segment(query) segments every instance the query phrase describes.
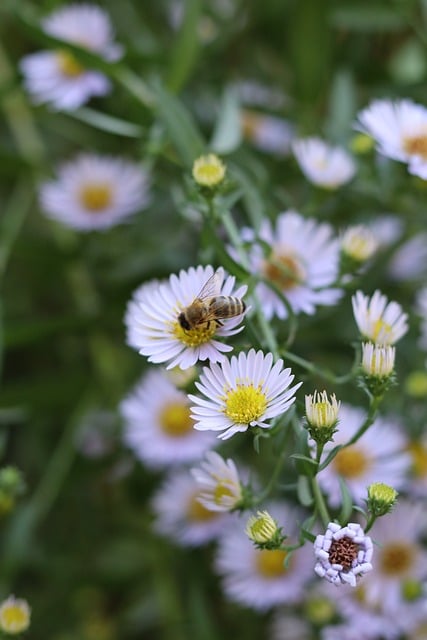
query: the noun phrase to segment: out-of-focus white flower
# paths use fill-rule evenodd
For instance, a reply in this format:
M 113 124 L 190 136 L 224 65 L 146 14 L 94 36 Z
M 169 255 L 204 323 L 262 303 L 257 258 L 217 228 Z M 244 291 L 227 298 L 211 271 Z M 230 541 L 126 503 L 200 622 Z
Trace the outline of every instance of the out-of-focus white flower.
M 366 490 L 369 485 L 375 482 L 381 482 L 391 485 L 398 490 L 404 486 L 410 465 L 410 457 L 406 451 L 407 445 L 407 440 L 394 422 L 387 418 L 377 418 L 365 433 L 352 445 L 342 448 L 328 466 L 318 474 L 318 481 L 322 489 L 327 493 L 329 504 L 334 507 L 338 507 L 342 500 L 340 484 L 340 480 L 344 479 L 348 489 L 356 504 L 363 505 L 366 498 Z M 363 410 L 343 403 L 340 408 L 340 419 L 339 428 L 334 437 L 333 443 L 329 442 L 325 445 L 324 454 L 325 459 L 335 445 L 345 444 L 352 438 L 364 422 L 366 416 Z
M 394 372 L 395 352 L 395 347 L 388 345 L 382 346 L 370 342 L 362 344 L 362 369 L 365 374 L 369 376 L 374 376 L 380 378 L 388 377 Z
M 406 313 L 403 313 L 402 307 L 395 301 L 388 302 L 387 297 L 377 290 L 372 297 L 366 296 L 359 290 L 352 298 L 353 311 L 355 319 L 360 332 L 363 337 L 376 344 L 385 345 L 392 345 L 398 341 L 407 331 L 408 327 L 407 321 L 408 317 Z
M 190 405 L 187 395 L 176 387 L 162 371 L 154 370 L 144 375 L 132 391 L 120 405 L 120 410 L 125 422 L 124 441 L 144 464 L 151 468 L 162 468 L 194 461 L 199 459 L 216 442 L 212 434 L 203 434 L 194 430 L 194 423 L 190 415 Z
M 17 598 L 11 595 L 0 604 L 0 630 L 9 635 L 15 635 L 27 630 L 30 624 L 31 610 L 26 600 Z
M 427 287 L 423 287 L 418 293 L 416 299 L 416 312 L 420 315 L 421 319 L 421 335 L 419 341 L 419 345 L 422 349 L 427 351 Z
M 268 421 L 288 410 L 295 401 L 295 393 L 302 383 L 297 384 L 289 388 L 294 379 L 290 368 L 283 369 L 283 360 L 278 360 L 273 366 L 273 357 L 271 353 L 265 354 L 261 351 L 251 349 L 248 354 L 241 352 L 238 357 L 232 356 L 230 361 L 226 359 L 220 364 L 213 364 L 209 367 L 204 367 L 199 382 L 194 383 L 203 397 L 188 395 L 192 402 L 192 416 L 195 421 L 195 429 L 222 432 L 217 436 L 222 439 L 227 439 L 239 432 L 244 432 L 250 427 L 269 428 Z
M 212 266 L 207 265 L 180 271 L 178 275 L 172 274 L 167 282 L 159 283 L 157 288 L 148 283 L 141 288 L 128 306 L 126 314 L 126 320 L 128 339 L 141 355 L 147 356 L 150 362 L 159 363 L 168 363 L 168 369 L 178 366 L 182 369 L 190 368 L 199 360 L 220 361 L 224 359 L 224 353 L 232 350 L 231 346 L 218 341 L 216 337 L 229 337 L 241 331 L 244 327 L 238 327 L 243 318 L 243 314 L 227 319 L 222 319 L 220 326 L 214 321 L 203 322 L 189 329 L 184 329 L 178 319 L 181 313 L 198 298 L 208 281 L 215 277 L 213 296 L 233 296 L 241 299 L 247 291 L 246 285 L 234 290 L 235 276 L 225 276 L 223 269 L 218 269 L 215 273 Z
M 311 138 L 304 138 L 295 140 L 292 145 L 294 155 L 302 171 L 308 180 L 317 185 L 329 189 L 335 189 L 351 180 L 356 172 L 356 166 L 352 157 L 344 148 L 330 145 L 319 138 L 313 137 Z
M 102 230 L 110 228 L 135 213 L 146 207 L 149 201 L 149 180 L 146 171 L 137 165 L 118 157 L 83 154 L 59 168 L 56 179 L 42 183 L 39 190 L 40 207 L 47 216 L 80 231 Z
M 153 510 L 156 516 L 154 524 L 154 530 L 181 545 L 193 547 L 200 546 L 208 543 L 222 534 L 226 525 L 233 516 L 226 513 L 206 509 L 200 502 L 201 492 L 190 472 L 186 470 L 177 470 L 170 473 L 156 493 L 152 502 Z
M 71 51 L 65 47 L 54 51 L 43 51 L 25 56 L 21 61 L 20 65 L 26 88 L 35 103 L 47 103 L 58 110 L 74 110 L 89 100 L 90 96 L 101 96 L 107 94 L 111 88 L 110 82 L 104 74 L 95 70 L 87 69 L 79 62 Z M 113 42 L 114 34 L 110 20 L 106 12 L 98 5 L 84 4 L 73 4 L 60 8 L 42 21 L 42 29 L 48 34 L 64 41 L 75 44 L 96 54 L 107 61 L 115 61 L 121 56 L 122 48 Z
M 344 527 L 331 521 L 328 525 L 326 532 L 317 536 L 314 545 L 314 550 L 317 561 L 314 571 L 319 577 L 324 578 L 335 585 L 348 584 L 352 587 L 356 586 L 357 578 L 372 570 L 373 545 L 370 537 L 366 535 L 360 525 L 356 523 L 350 523 Z
M 259 82 L 259 80 L 245 79 L 232 84 L 237 92 L 240 100 L 242 104 L 269 109 L 280 109 L 284 107 L 286 103 L 286 96 L 280 88 Z
M 369 222 L 369 227 L 374 237 L 379 249 L 385 249 L 397 242 L 403 233 L 404 227 L 402 220 L 396 214 L 382 214 L 375 218 Z
M 301 313 L 314 314 L 317 305 L 335 305 L 342 294 L 341 290 L 332 287 L 339 273 L 339 242 L 333 235 L 332 227 L 325 223 L 319 224 L 313 219 L 304 219 L 298 212 L 289 211 L 279 214 L 276 223 L 276 229 L 272 228 L 270 221 L 263 220 L 258 235 L 259 243 L 252 229 L 242 229 L 242 240 L 251 244 L 249 251 L 250 269 L 252 273 L 262 277 L 276 287 L 286 299 L 295 314 Z M 283 319 L 287 317 L 288 309 L 279 295 L 267 284 L 260 282 L 256 287 L 256 292 L 264 314 L 269 320 L 274 314 Z M 239 262 L 239 256 L 230 248 L 234 259 Z M 268 253 L 265 246 L 269 247 Z
M 341 249 L 344 254 L 356 262 L 361 263 L 365 262 L 370 259 L 377 249 L 378 244 L 373 233 L 368 227 L 362 225 L 358 225 L 347 228 L 341 239 Z
M 391 638 L 387 635 L 382 636 L 382 629 L 378 629 L 378 625 L 372 625 L 372 621 L 363 617 L 362 619 L 357 618 L 353 621 L 351 626 L 347 623 L 332 625 L 325 627 L 321 630 L 321 640 L 378 640 L 379 637 L 384 638 Z M 397 639 L 397 635 L 393 637 Z
M 402 162 L 407 163 L 409 172 L 427 180 L 427 109 L 423 106 L 419 105 L 408 99 L 396 100 L 384 99 L 382 100 L 375 100 L 358 114 L 358 120 L 356 128 L 366 133 L 375 139 L 378 150 L 382 155 Z
M 256 548 L 246 535 L 242 521 L 236 518 L 221 538 L 215 562 L 215 568 L 222 577 L 222 583 L 225 594 L 230 600 L 259 611 L 264 611 L 281 604 L 295 604 L 302 600 L 305 587 L 313 573 L 313 562 L 311 549 L 306 545 L 291 553 L 278 549 L 272 550 Z M 297 534 L 296 523 L 301 516 L 299 512 L 284 504 L 274 503 L 266 505 L 268 511 L 283 527 L 290 539 Z
M 399 282 L 422 279 L 425 281 L 427 274 L 427 233 L 423 232 L 414 236 L 401 245 L 394 254 L 388 266 L 388 273 L 393 279 Z
M 259 150 L 279 156 L 285 156 L 290 153 L 291 143 L 294 137 L 294 127 L 287 121 L 277 117 L 250 110 L 245 109 L 241 111 L 241 124 L 244 137 L 252 143 Z
M 232 459 L 225 460 L 216 452 L 210 451 L 205 454 L 205 460 L 200 463 L 199 466 L 190 470 L 200 489 L 200 496 L 199 500 L 204 507 L 210 510 L 217 511 L 232 511 L 241 501 L 243 496 L 242 491 L 242 487 L 237 468 Z
M 270 638 L 272 640 L 313 640 L 314 638 L 311 627 L 307 621 L 300 617 L 289 611 L 284 611 L 278 610 L 272 619 Z

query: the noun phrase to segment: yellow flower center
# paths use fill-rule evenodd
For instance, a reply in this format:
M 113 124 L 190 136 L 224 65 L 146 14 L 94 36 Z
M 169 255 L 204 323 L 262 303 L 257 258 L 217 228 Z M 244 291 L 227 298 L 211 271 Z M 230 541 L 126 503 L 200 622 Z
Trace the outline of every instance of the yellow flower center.
M 184 330 L 181 326 L 179 322 L 174 322 L 173 331 L 174 336 L 188 347 L 197 347 L 210 341 L 215 334 L 217 326 L 215 322 L 212 322 L 201 324 L 189 330 Z
M 187 510 L 187 514 L 190 521 L 195 522 L 201 522 L 208 521 L 214 518 L 218 517 L 218 513 L 214 511 L 209 510 L 198 501 L 199 495 L 197 492 L 191 498 L 188 504 Z
M 60 50 L 56 53 L 59 68 L 61 73 L 66 76 L 71 77 L 76 77 L 84 73 L 85 69 L 74 56 L 71 52 L 64 50 Z
M 106 183 L 87 183 L 80 191 L 79 196 L 81 205 L 87 210 L 93 213 L 97 213 L 101 212 L 111 205 L 113 197 L 111 186 Z
M 228 486 L 224 483 L 220 481 L 216 486 L 213 493 L 213 497 L 215 504 L 222 505 L 224 497 L 232 497 L 235 495 Z
M 19 604 L 9 604 L 3 608 L 0 615 L 0 625 L 3 630 L 10 633 L 18 633 L 26 629 L 29 625 L 29 613 L 27 608 L 22 606 Z
M 280 290 L 285 291 L 293 288 L 303 281 L 304 275 L 304 271 L 299 261 L 291 255 L 277 255 L 273 253 L 271 257 L 264 262 L 263 270 L 265 277 L 277 286 Z
M 376 342 L 381 334 L 382 342 L 387 343 L 389 338 L 391 338 L 392 334 L 392 326 L 384 321 L 381 317 L 374 323 L 373 328 L 371 339 Z
M 333 464 L 337 473 L 345 478 L 356 478 L 362 476 L 370 466 L 370 460 L 364 451 L 354 446 L 349 446 L 339 451 L 333 460 Z
M 179 402 L 175 402 L 167 405 L 162 409 L 159 416 L 159 420 L 161 427 L 165 434 L 172 437 L 181 437 L 186 435 L 193 429 L 193 422 L 190 416 L 190 410 L 187 405 Z
M 257 550 L 256 561 L 256 567 L 258 571 L 263 577 L 272 579 L 277 578 L 286 573 L 289 567 L 284 565 L 287 554 L 287 552 L 283 550 L 271 550 L 263 549 L 261 550 Z
M 424 159 L 427 159 L 427 134 L 423 134 L 418 136 L 408 137 L 403 140 L 403 147 L 406 153 L 412 155 L 416 155 L 420 156 Z
M 402 577 L 413 567 L 416 557 L 416 552 L 413 546 L 405 542 L 395 542 L 386 544 L 379 550 L 380 554 L 380 566 L 382 572 L 389 576 L 396 577 Z
M 413 442 L 408 446 L 408 450 L 411 455 L 412 459 L 412 471 L 413 475 L 419 478 L 427 476 L 427 450 L 421 443 L 417 442 Z
M 227 391 L 225 399 L 226 406 L 223 412 L 236 424 L 248 424 L 259 419 L 264 413 L 267 407 L 267 399 L 265 393 L 261 390 L 260 386 L 256 388 L 252 384 L 248 385 L 238 385 L 236 389 L 232 389 Z

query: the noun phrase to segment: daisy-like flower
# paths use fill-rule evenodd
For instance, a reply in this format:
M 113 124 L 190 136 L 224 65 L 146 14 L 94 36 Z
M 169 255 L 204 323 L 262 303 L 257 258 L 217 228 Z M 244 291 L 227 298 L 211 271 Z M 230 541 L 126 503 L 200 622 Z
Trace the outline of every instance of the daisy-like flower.
M 373 545 L 370 537 L 366 535 L 360 525 L 356 523 L 350 523 L 344 527 L 335 523 L 329 523 L 326 532 L 317 536 L 314 545 L 314 550 L 317 561 L 314 571 L 319 577 L 324 578 L 335 585 L 348 584 L 352 587 L 356 586 L 357 578 L 372 570 Z
M 40 207 L 47 216 L 80 231 L 86 231 L 108 229 L 147 206 L 149 199 L 149 180 L 147 174 L 141 167 L 117 157 L 83 154 L 59 168 L 56 179 L 41 184 L 39 192 Z
M 26 88 L 35 103 L 47 103 L 57 110 L 75 110 L 89 100 L 91 96 L 101 96 L 107 94 L 111 88 L 110 82 L 104 74 L 98 71 L 85 68 L 65 46 L 57 50 L 38 52 L 24 57 L 20 64 Z M 89 50 L 107 61 L 115 61 L 121 56 L 122 48 L 113 42 L 114 34 L 109 17 L 100 6 L 84 4 L 73 4 L 60 8 L 42 21 L 42 28 L 47 34 Z
M 4 633 L 12 635 L 18 634 L 28 629 L 30 624 L 31 610 L 26 600 L 17 598 L 11 595 L 0 604 L 0 628 Z
M 198 460 L 214 443 L 215 439 L 212 434 L 196 432 L 193 427 L 194 423 L 190 415 L 190 405 L 188 397 L 183 391 L 179 390 L 163 372 L 155 370 L 144 375 L 132 391 L 120 405 L 120 411 L 125 421 L 124 440 L 127 445 L 147 467 L 155 469 L 177 465 Z
M 131 299 L 127 302 L 124 318 L 124 322 L 126 330 L 126 344 L 139 352 L 140 346 L 140 341 L 138 329 L 137 329 L 133 320 L 134 316 L 139 312 L 140 303 L 148 302 L 159 288 L 160 280 L 154 279 L 140 285 L 132 294 Z
M 366 108 L 359 113 L 356 128 L 366 133 L 376 140 L 378 150 L 382 155 L 407 164 L 409 172 L 427 180 L 427 109 L 423 106 L 417 104 L 408 99 L 396 100 L 382 99 L 384 100 L 375 100 Z
M 367 376 L 371 376 L 377 378 L 385 378 L 390 376 L 394 372 L 395 354 L 395 347 L 388 345 L 380 345 L 370 342 L 362 344 L 362 362 L 361 364 L 362 370 Z
M 223 360 L 225 352 L 231 351 L 232 347 L 219 341 L 215 337 L 228 337 L 241 331 L 244 327 L 238 327 L 243 317 L 244 312 L 234 317 L 220 320 L 220 324 L 210 319 L 204 321 L 185 329 L 179 319 L 180 315 L 202 295 L 207 287 L 211 297 L 224 296 L 240 300 L 247 291 L 246 285 L 234 290 L 235 280 L 233 276 L 225 277 L 223 269 L 218 269 L 215 273 L 212 265 L 192 267 L 187 271 L 181 270 L 179 275 L 171 275 L 168 282 L 160 283 L 156 291 L 153 287 L 140 294 L 138 299 L 128 309 L 126 320 L 133 347 L 138 349 L 140 354 L 147 356 L 150 362 L 159 363 L 168 363 L 168 369 L 178 366 L 182 369 L 190 368 L 199 360 L 209 360 L 214 363 Z M 195 311 L 201 310 L 199 303 Z
M 330 145 L 319 138 L 313 137 L 311 138 L 304 138 L 295 140 L 292 145 L 293 152 L 300 167 L 306 178 L 314 184 L 327 189 L 335 189 L 351 180 L 356 172 L 356 167 L 353 159 L 349 153 L 344 149 L 340 147 Z
M 393 486 L 398 490 L 404 486 L 410 465 L 410 457 L 406 451 L 407 441 L 396 423 L 389 419 L 383 418 L 378 418 L 365 433 L 352 445 L 342 448 L 328 466 L 318 474 L 318 481 L 321 487 L 328 495 L 328 502 L 333 507 L 338 507 L 341 503 L 342 498 L 340 484 L 340 479 L 344 479 L 348 489 L 356 504 L 364 505 L 367 487 L 374 482 L 381 482 Z M 327 442 L 324 449 L 324 458 L 337 445 L 344 444 L 352 438 L 364 422 L 366 416 L 363 410 L 343 403 L 340 408 L 340 417 L 339 428 L 334 437 L 334 442 Z
M 231 360 L 225 360 L 220 364 L 212 364 L 208 367 L 204 367 L 199 382 L 194 383 L 203 397 L 188 395 L 194 404 L 191 409 L 193 418 L 196 422 L 195 429 L 203 431 L 220 431 L 219 438 L 228 439 L 236 433 L 245 431 L 250 427 L 269 428 L 270 425 L 266 422 L 288 410 L 295 400 L 295 393 L 302 383 L 297 384 L 289 388 L 294 379 L 290 368 L 283 369 L 283 360 L 278 360 L 273 366 L 273 357 L 271 353 L 265 354 L 261 351 L 251 349 L 248 354 L 241 352 L 238 357 L 232 356 Z
M 344 233 L 341 240 L 341 249 L 344 255 L 357 263 L 363 263 L 370 259 L 375 252 L 378 245 L 375 237 L 373 233 L 368 227 L 361 225 L 348 227 Z
M 387 297 L 377 290 L 370 299 L 359 290 L 352 298 L 353 311 L 356 323 L 360 332 L 363 337 L 376 344 L 385 345 L 393 345 L 407 332 L 408 326 L 407 322 L 408 316 L 397 302 L 391 301 L 389 303 Z
M 223 511 L 227 512 L 232 510 L 239 505 L 243 497 L 242 486 L 237 468 L 233 460 L 231 459 L 224 460 L 219 454 L 213 451 L 206 452 L 205 460 L 198 467 L 191 470 L 192 474 L 200 489 L 200 496 L 199 500 L 202 505 L 209 510 L 216 511 Z
M 334 305 L 343 294 L 340 290 L 332 287 L 338 276 L 339 268 L 339 242 L 333 235 L 332 227 L 325 223 L 319 224 L 314 219 L 305 219 L 298 212 L 290 211 L 279 214 L 274 231 L 269 220 L 262 221 L 259 233 L 259 244 L 252 229 L 242 229 L 242 240 L 251 243 L 249 254 L 251 272 L 263 278 L 277 288 L 286 299 L 295 314 L 303 312 L 310 315 L 314 314 L 317 305 Z M 288 311 L 283 301 L 270 286 L 261 281 L 255 289 L 265 316 L 270 319 L 274 314 L 283 319 L 287 317 Z M 239 262 L 239 257 L 230 249 L 235 260 Z M 271 247 L 267 254 L 265 246 Z
M 241 124 L 243 135 L 247 139 L 259 150 L 279 156 L 288 156 L 291 148 L 291 143 L 294 137 L 294 128 L 289 122 L 280 118 L 251 110 L 245 109 L 241 111 Z
M 157 491 L 152 502 L 152 507 L 156 517 L 154 524 L 154 530 L 183 546 L 195 547 L 204 545 L 215 539 L 221 534 L 232 515 L 205 508 L 200 502 L 201 492 L 195 480 L 187 470 L 176 470 L 169 474 L 162 485 Z
M 373 569 L 350 594 L 347 590 L 337 593 L 339 610 L 349 626 L 354 621 L 364 619 L 368 628 L 377 629 L 378 636 L 388 639 L 397 639 L 417 628 L 420 623 L 426 620 L 426 608 L 422 585 L 427 572 L 427 552 L 421 542 L 426 530 L 426 519 L 424 504 L 399 501 L 394 510 L 386 516 L 377 520 L 370 533 L 372 537 L 377 543 L 372 561 Z
M 305 409 L 307 422 L 314 428 L 319 429 L 333 427 L 337 424 L 340 405 L 340 401 L 337 401 L 335 394 L 331 394 L 330 399 L 325 391 L 321 392 L 315 391 L 313 395 L 305 395 Z
M 281 604 L 296 604 L 303 598 L 305 587 L 312 575 L 313 569 L 312 551 L 307 544 L 291 553 L 281 549 L 257 549 L 246 535 L 242 520 L 236 518 L 221 538 L 215 562 L 215 568 L 222 577 L 222 583 L 225 594 L 230 600 L 259 611 L 264 611 Z M 284 504 L 275 503 L 266 505 L 269 513 L 283 526 L 290 539 L 297 535 L 296 522 L 303 516 L 298 511 Z

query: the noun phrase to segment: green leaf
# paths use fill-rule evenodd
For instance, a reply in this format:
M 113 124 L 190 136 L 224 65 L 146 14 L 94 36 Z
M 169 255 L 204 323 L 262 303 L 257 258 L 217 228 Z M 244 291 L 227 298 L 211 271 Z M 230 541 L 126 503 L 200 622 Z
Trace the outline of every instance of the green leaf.
M 383 4 L 376 4 L 372 3 L 362 6 L 359 2 L 353 6 L 338 7 L 331 15 L 331 21 L 334 27 L 351 31 L 373 32 L 374 31 L 394 31 L 402 28 L 402 18 L 392 7 L 388 7 Z
M 311 458 L 302 454 L 296 453 L 295 454 L 291 454 L 290 457 L 295 459 L 302 460 L 314 466 L 317 466 L 317 462 Z
M 157 82 L 153 88 L 155 94 L 157 99 L 157 111 L 160 118 L 163 122 L 176 149 L 184 165 L 191 167 L 195 159 L 205 151 L 206 145 L 201 134 L 197 128 L 192 116 L 180 100 L 174 96 Z
M 319 466 L 319 472 L 326 468 L 335 457 L 337 454 L 343 447 L 342 445 L 338 445 L 332 449 L 329 453 L 325 459 Z
M 167 85 L 170 90 L 175 93 L 179 91 L 184 85 L 195 63 L 200 47 L 200 41 L 198 33 L 198 27 L 202 6 L 201 0 L 186 0 L 185 5 L 185 11 L 182 26 L 175 44 L 171 49 L 171 52 Z
M 239 103 L 237 93 L 235 89 L 229 87 L 225 91 L 222 98 L 219 115 L 215 127 L 210 145 L 210 149 L 216 153 L 224 155 L 235 151 L 240 144 L 242 139 L 241 121 Z
M 255 186 L 254 180 L 245 173 L 241 168 L 236 165 L 231 165 L 228 167 L 230 176 L 234 179 L 241 189 L 243 193 L 243 198 L 245 209 L 247 210 L 251 225 L 255 231 L 258 231 L 264 216 L 265 206 L 261 195 Z
M 349 522 L 351 515 L 353 511 L 353 500 L 346 483 L 342 478 L 339 478 L 340 487 L 342 499 L 342 505 L 339 517 L 339 522 L 344 526 Z
M 135 138 L 140 138 L 144 130 L 138 125 L 97 111 L 86 107 L 83 107 L 75 111 L 70 111 L 68 115 L 77 119 L 96 128 L 119 136 Z
M 298 498 L 300 502 L 303 506 L 308 507 L 313 504 L 313 498 L 311 490 L 310 482 L 307 476 L 301 475 L 298 477 L 297 488 L 297 492 Z

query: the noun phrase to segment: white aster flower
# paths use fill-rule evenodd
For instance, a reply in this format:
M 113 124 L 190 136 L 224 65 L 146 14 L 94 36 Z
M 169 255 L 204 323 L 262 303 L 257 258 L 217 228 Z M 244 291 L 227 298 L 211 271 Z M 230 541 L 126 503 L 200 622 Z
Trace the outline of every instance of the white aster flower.
M 152 296 L 159 288 L 160 282 L 165 283 L 165 280 L 161 281 L 154 279 L 140 285 L 132 294 L 131 299 L 127 302 L 124 318 L 124 322 L 126 330 L 126 344 L 128 345 L 137 351 L 140 349 L 140 341 L 139 332 L 133 320 L 137 313 L 138 315 L 140 303 L 149 302 Z
M 294 140 L 292 147 L 295 157 L 302 171 L 308 180 L 317 185 L 329 189 L 335 189 L 351 180 L 356 172 L 355 162 L 349 153 L 343 148 L 331 145 L 319 138 L 312 137 Z
M 16 598 L 12 595 L 11 595 L 0 604 L 0 628 L 6 635 L 14 635 L 19 634 L 28 629 L 30 625 L 31 611 L 30 607 L 25 599 Z
M 335 394 L 331 394 L 329 399 L 326 391 L 321 392 L 315 391 L 314 394 L 305 395 L 305 410 L 307 422 L 313 427 L 321 429 L 335 426 L 338 421 L 339 410 L 341 402 L 336 400 Z
M 370 259 L 375 252 L 378 246 L 377 241 L 372 231 L 367 227 L 363 225 L 356 225 L 346 229 L 341 238 L 341 246 L 342 252 L 356 262 L 363 263 Z
M 403 313 L 402 307 L 395 301 L 388 302 L 387 297 L 377 290 L 370 299 L 359 290 L 352 298 L 354 316 L 361 335 L 376 344 L 387 345 L 393 345 L 407 332 L 408 326 L 407 321 L 408 317 L 406 313 Z
M 340 450 L 330 464 L 317 475 L 319 484 L 328 496 L 328 502 L 333 507 L 337 507 L 341 504 L 342 498 L 340 484 L 340 479 L 344 479 L 348 489 L 356 504 L 363 505 L 366 498 L 366 488 L 374 482 L 381 482 L 392 486 L 398 490 L 404 486 L 406 475 L 410 466 L 410 455 L 406 452 L 407 441 L 397 424 L 388 418 L 377 418 L 365 433 L 355 443 Z M 326 458 L 330 451 L 337 445 L 344 444 L 352 438 L 364 422 L 366 415 L 363 410 L 343 403 L 340 408 L 340 419 L 338 431 L 334 434 L 334 441 L 325 445 L 323 457 Z
M 242 491 L 242 486 L 237 468 L 233 460 L 231 459 L 224 460 L 217 452 L 210 451 L 205 454 L 205 460 L 200 463 L 199 466 L 191 470 L 193 476 L 200 489 L 200 496 L 199 501 L 206 509 L 214 511 L 232 511 L 241 501 L 243 496 Z
M 241 126 L 244 137 L 250 141 L 255 147 L 261 151 L 279 156 L 287 156 L 291 148 L 291 143 L 294 137 L 294 128 L 289 122 L 276 116 L 269 115 L 259 112 L 245 109 L 241 111 Z
M 131 392 L 120 405 L 120 411 L 125 421 L 124 436 L 124 442 L 147 467 L 155 469 L 177 465 L 198 460 L 215 443 L 212 434 L 203 434 L 194 430 L 194 423 L 190 415 L 190 405 L 188 397 L 183 391 L 179 390 L 163 372 L 155 370 L 144 375 Z
M 187 271 L 181 270 L 178 275 L 171 275 L 168 282 L 160 283 L 157 290 L 148 289 L 128 309 L 126 319 L 128 331 L 133 347 L 139 349 L 139 353 L 148 357 L 149 362 L 160 363 L 168 363 L 168 369 L 178 366 L 182 369 L 190 368 L 199 360 L 220 361 L 224 359 L 224 353 L 232 350 L 231 346 L 214 339 L 217 337 L 228 337 L 241 331 L 244 327 L 238 327 L 243 317 L 243 313 L 234 317 L 221 320 L 221 324 L 211 321 L 202 322 L 190 329 L 184 329 L 177 318 L 200 294 L 202 290 L 215 274 L 215 290 L 213 296 L 232 296 L 241 300 L 247 289 L 246 285 L 234 290 L 235 280 L 233 276 L 225 277 L 223 269 L 218 269 L 215 273 L 212 265 L 192 267 Z
M 367 375 L 382 378 L 390 376 L 394 372 L 395 354 L 395 347 L 388 345 L 383 346 L 369 342 L 362 344 L 362 362 L 361 364 L 363 372 Z
M 314 545 L 314 550 L 317 561 L 314 570 L 319 577 L 324 578 L 335 585 L 348 584 L 352 587 L 356 586 L 357 578 L 372 570 L 373 545 L 370 537 L 366 535 L 360 525 L 356 523 L 350 523 L 344 527 L 332 522 L 328 524 L 326 532 L 317 536 Z
M 313 565 L 312 552 L 307 544 L 291 553 L 281 549 L 269 550 L 256 548 L 246 536 L 244 522 L 237 517 L 221 538 L 215 561 L 215 569 L 222 577 L 223 590 L 230 600 L 259 611 L 264 611 L 281 604 L 294 604 L 300 602 L 303 597 L 305 588 L 312 575 Z M 296 522 L 303 517 L 300 512 L 284 504 L 274 503 L 266 505 L 268 511 L 283 527 L 290 539 L 297 535 Z
M 111 88 L 110 82 L 104 74 L 98 71 L 85 68 L 75 57 L 73 53 L 65 47 L 54 51 L 41 51 L 24 57 L 20 64 L 26 88 L 35 103 L 47 103 L 58 110 L 74 110 L 89 100 L 91 96 L 101 96 L 107 94 Z M 42 21 L 42 28 L 47 34 L 87 49 L 107 61 L 115 61 L 121 56 L 122 48 L 113 42 L 114 34 L 108 15 L 101 7 L 89 4 L 72 4 L 59 9 Z
M 395 244 L 401 237 L 404 230 L 404 226 L 402 221 L 396 214 L 386 213 L 378 216 L 369 222 L 369 227 L 374 237 L 379 249 L 383 250 Z
M 188 470 L 177 470 L 170 473 L 156 493 L 152 502 L 152 507 L 155 514 L 154 529 L 162 535 L 167 537 L 181 545 L 193 547 L 204 545 L 215 539 L 221 534 L 232 515 L 206 509 L 199 500 L 201 494 L 196 482 Z
M 425 507 L 423 503 L 410 503 L 406 501 L 399 501 L 391 513 L 376 521 L 371 531 L 371 536 L 377 543 L 372 561 L 373 569 L 356 588 L 351 590 L 341 589 L 337 592 L 338 609 L 349 626 L 363 621 L 367 629 L 376 630 L 375 640 L 379 637 L 389 640 L 405 637 L 422 623 L 426 621 L 426 605 L 422 585 L 427 574 L 427 552 L 421 542 L 426 532 L 426 522 Z M 418 597 L 410 592 L 418 585 Z M 409 587 L 409 597 L 404 596 Z
M 287 300 L 294 313 L 314 314 L 317 305 L 334 305 L 343 294 L 340 290 L 332 287 L 338 276 L 339 268 L 339 242 L 333 235 L 332 227 L 325 223 L 319 224 L 313 219 L 304 219 L 298 212 L 288 211 L 278 215 L 274 231 L 269 220 L 263 220 L 259 232 L 259 243 L 252 229 L 242 229 L 242 240 L 253 244 L 249 249 L 250 268 L 251 272 L 262 277 L 276 287 Z M 283 301 L 270 286 L 262 282 L 256 286 L 256 291 L 265 316 L 269 319 L 275 314 L 282 319 L 287 317 L 288 311 Z M 240 258 L 230 250 L 237 262 Z M 265 245 L 271 248 L 266 256 Z
M 366 619 L 366 617 L 353 619 L 350 627 L 348 623 L 327 626 L 321 629 L 321 640 L 378 640 L 380 636 L 385 640 L 385 638 L 391 640 L 388 635 L 383 635 L 384 627 L 373 624 L 371 619 Z M 392 636 L 397 639 L 397 635 Z
M 409 172 L 427 180 L 427 109 L 423 106 L 417 104 L 408 99 L 396 100 L 382 99 L 384 100 L 375 100 L 366 108 L 358 114 L 357 128 L 375 139 L 378 150 L 382 155 L 408 164 Z
M 231 360 L 225 360 L 220 364 L 211 364 L 209 368 L 204 366 L 199 382 L 194 383 L 203 397 L 188 395 L 194 404 L 191 409 L 197 430 L 205 430 L 220 431 L 219 438 L 228 439 L 236 433 L 245 431 L 250 427 L 269 428 L 270 425 L 266 422 L 288 410 L 295 400 L 294 394 L 302 383 L 297 384 L 289 388 L 294 379 L 290 368 L 283 369 L 283 360 L 279 360 L 273 365 L 273 357 L 271 353 L 265 354 L 261 351 L 251 349 L 248 354 L 242 352 L 238 356 L 232 356 Z
M 423 232 L 414 236 L 401 245 L 396 251 L 392 257 L 388 266 L 388 274 L 395 280 L 399 282 L 415 280 L 426 280 L 427 272 L 427 233 Z
M 147 173 L 140 167 L 119 157 L 82 154 L 59 168 L 56 179 L 43 183 L 39 190 L 40 207 L 47 216 L 80 231 L 102 230 L 110 228 L 147 206 L 149 199 Z

